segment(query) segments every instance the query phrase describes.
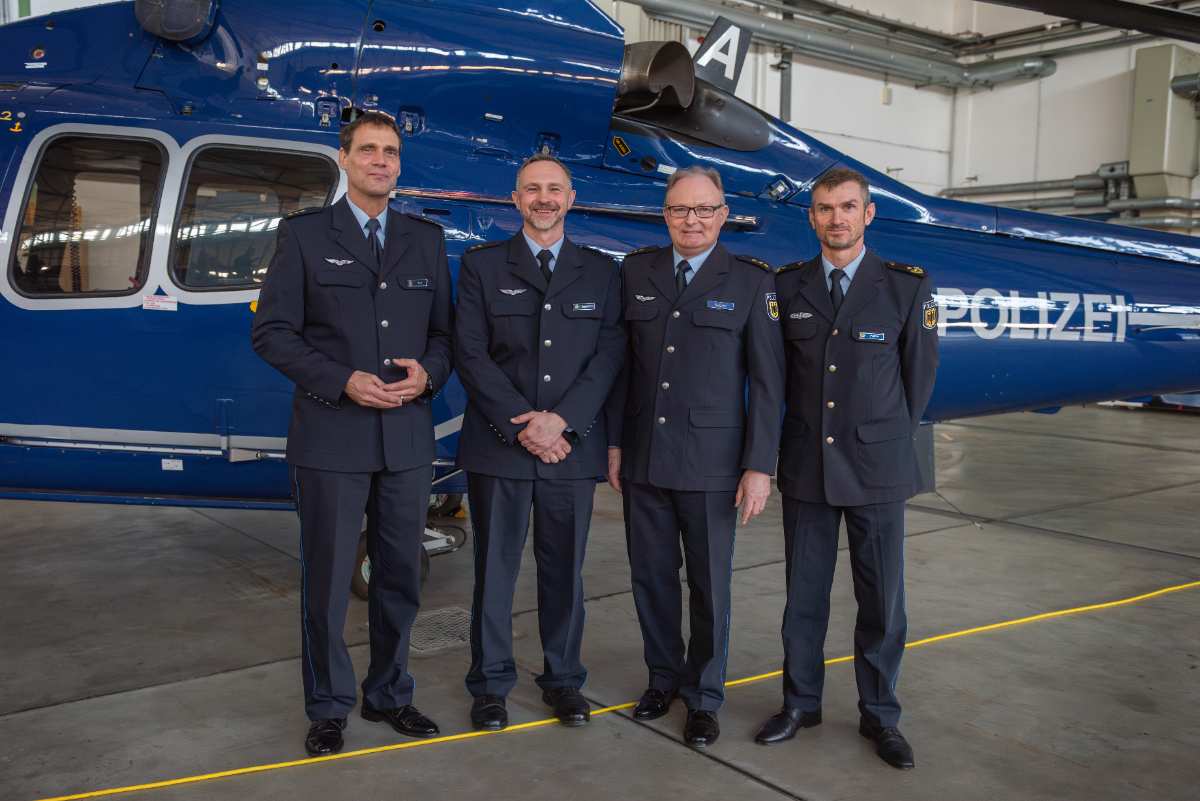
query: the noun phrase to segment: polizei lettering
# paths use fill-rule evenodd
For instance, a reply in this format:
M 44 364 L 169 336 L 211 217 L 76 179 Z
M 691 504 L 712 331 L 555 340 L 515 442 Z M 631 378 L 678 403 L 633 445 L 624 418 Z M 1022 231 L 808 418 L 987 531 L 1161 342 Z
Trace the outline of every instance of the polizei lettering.
M 968 329 L 981 338 L 989 340 L 1007 336 L 1013 339 L 1100 342 L 1125 342 L 1130 308 L 1123 295 L 1042 291 L 1026 296 L 1015 290 L 1004 292 L 984 287 L 970 294 L 955 288 L 939 288 L 934 295 L 940 310 L 938 324 L 939 335 L 943 336 L 949 331 Z

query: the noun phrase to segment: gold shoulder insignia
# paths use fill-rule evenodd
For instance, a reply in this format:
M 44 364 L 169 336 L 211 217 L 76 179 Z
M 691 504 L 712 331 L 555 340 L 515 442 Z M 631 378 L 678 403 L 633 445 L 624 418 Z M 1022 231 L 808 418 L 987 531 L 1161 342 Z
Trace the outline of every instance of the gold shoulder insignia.
M 779 268 L 776 274 L 798 270 L 807 264 L 807 261 L 797 261 L 785 265 Z
M 625 256 L 626 258 L 653 252 L 658 250 L 660 246 L 646 246 L 629 252 Z
M 289 220 L 303 216 L 321 211 L 325 207 L 316 206 L 311 207 L 307 207 L 295 210 L 285 215 L 285 219 Z
M 477 244 L 470 247 L 464 253 L 471 253 L 503 244 L 508 241 L 501 239 Z
M 886 261 L 884 265 L 891 269 L 918 277 L 923 277 L 927 274 L 924 269 L 918 266 L 905 264 L 891 261 Z
M 739 260 L 757 267 L 765 271 L 771 272 L 773 270 L 768 263 L 748 255 L 738 255 L 735 257 Z

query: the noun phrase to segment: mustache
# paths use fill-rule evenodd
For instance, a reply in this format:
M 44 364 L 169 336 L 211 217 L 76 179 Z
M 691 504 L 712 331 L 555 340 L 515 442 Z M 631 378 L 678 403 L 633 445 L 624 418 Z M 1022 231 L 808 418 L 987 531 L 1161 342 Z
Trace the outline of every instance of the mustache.
M 557 204 L 534 204 L 530 207 L 532 211 L 558 211 L 562 207 Z

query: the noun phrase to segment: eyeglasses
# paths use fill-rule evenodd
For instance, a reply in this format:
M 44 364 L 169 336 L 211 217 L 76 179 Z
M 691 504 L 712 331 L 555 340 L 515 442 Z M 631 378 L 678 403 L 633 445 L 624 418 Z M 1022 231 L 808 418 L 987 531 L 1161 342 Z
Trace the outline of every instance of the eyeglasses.
M 712 218 L 718 209 L 724 208 L 725 204 L 718 205 L 701 205 L 697 206 L 675 205 L 669 205 L 664 207 L 669 216 L 674 219 L 686 219 L 690 213 L 694 212 L 697 218 L 704 219 Z

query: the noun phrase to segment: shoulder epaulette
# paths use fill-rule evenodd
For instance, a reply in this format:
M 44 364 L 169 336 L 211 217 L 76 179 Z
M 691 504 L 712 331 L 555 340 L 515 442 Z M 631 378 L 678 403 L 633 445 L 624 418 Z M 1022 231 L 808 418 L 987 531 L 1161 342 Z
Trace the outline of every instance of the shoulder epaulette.
M 805 266 L 809 262 L 805 261 L 797 261 L 785 265 L 776 270 L 777 274 L 781 274 L 785 272 L 795 271 Z
M 493 241 L 485 242 L 474 245 L 468 248 L 465 252 L 467 253 L 471 253 L 485 249 L 498 246 L 506 243 L 509 240 L 495 240 Z
M 307 207 L 295 210 L 285 215 L 285 219 L 289 220 L 303 216 L 321 211 L 326 207 L 316 206 L 311 207 Z
M 438 222 L 416 214 L 410 213 L 405 213 L 405 216 L 413 220 L 431 225 L 437 227 L 439 231 L 443 230 L 443 226 Z
M 770 272 L 773 270 L 768 263 L 754 257 L 746 255 L 737 255 L 734 257 L 743 262 L 747 263 L 766 271 Z
M 629 252 L 625 256 L 626 258 L 649 253 L 659 250 L 659 246 L 646 246 Z
M 918 277 L 923 277 L 927 274 L 924 269 L 918 266 L 889 261 L 885 261 L 885 266 L 891 269 Z

